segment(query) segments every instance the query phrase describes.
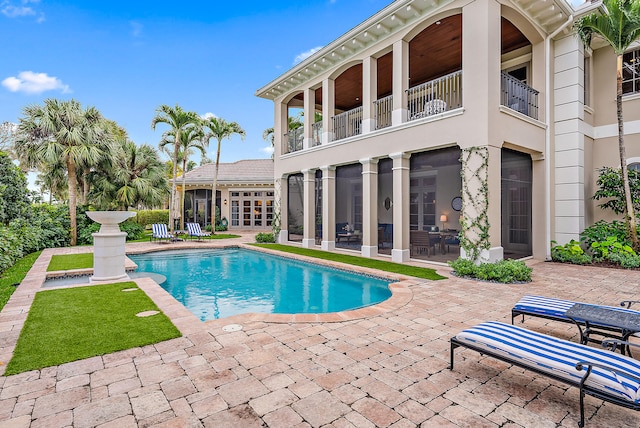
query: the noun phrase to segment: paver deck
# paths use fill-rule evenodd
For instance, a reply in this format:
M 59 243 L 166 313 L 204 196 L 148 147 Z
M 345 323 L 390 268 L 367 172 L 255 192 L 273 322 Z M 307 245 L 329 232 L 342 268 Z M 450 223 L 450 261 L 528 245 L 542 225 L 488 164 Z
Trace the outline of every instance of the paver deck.
M 402 300 L 365 313 L 309 318 L 242 316 L 202 323 L 152 281 L 145 278 L 137 281 L 184 334 L 181 338 L 12 376 L 0 377 L 0 427 L 130 427 L 139 426 L 180 427 L 407 427 L 457 426 L 480 427 L 537 427 L 578 426 L 578 390 L 465 349 L 456 350 L 456 369 L 448 370 L 449 338 L 464 328 L 486 320 L 510 321 L 510 309 L 524 294 L 537 294 L 600 304 L 616 304 L 621 300 L 640 299 L 640 272 L 532 262 L 534 282 L 528 284 L 506 285 L 466 280 L 451 276 L 447 268 L 438 266 L 438 271 L 449 278 L 441 281 L 413 280 L 401 287 Z M 46 250 L 0 314 L 0 361 L 7 363 L 35 292 L 40 289 L 50 255 L 54 252 L 88 252 L 88 248 Z M 586 397 L 587 426 L 627 427 L 640 425 L 640 413 Z M 575 341 L 579 330 L 572 325 L 527 317 L 525 327 Z M 216 246 L 222 243 L 205 241 L 170 244 L 127 244 L 128 253 L 153 249 Z M 236 322 L 243 330 L 227 332 L 222 327 Z

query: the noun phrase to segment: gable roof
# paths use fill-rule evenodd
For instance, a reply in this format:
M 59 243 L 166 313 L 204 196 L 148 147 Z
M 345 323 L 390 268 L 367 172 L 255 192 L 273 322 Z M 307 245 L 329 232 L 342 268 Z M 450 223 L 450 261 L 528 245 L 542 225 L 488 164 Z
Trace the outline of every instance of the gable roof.
M 256 159 L 252 160 L 242 160 L 231 163 L 220 163 L 217 181 L 219 185 L 273 185 L 274 181 L 274 163 L 272 159 Z M 215 163 L 210 163 L 195 168 L 185 174 L 185 183 L 188 185 L 211 184 L 213 180 L 215 168 Z M 182 184 L 182 177 L 178 177 L 178 184 Z

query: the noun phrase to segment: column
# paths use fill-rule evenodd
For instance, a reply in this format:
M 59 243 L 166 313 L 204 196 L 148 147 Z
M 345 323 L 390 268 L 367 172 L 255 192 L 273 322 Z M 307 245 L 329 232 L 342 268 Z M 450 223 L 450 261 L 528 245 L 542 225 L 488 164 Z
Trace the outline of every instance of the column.
M 392 123 L 393 127 L 407 121 L 408 109 L 407 91 L 409 87 L 409 43 L 403 40 L 393 43 L 393 80 L 392 84 L 393 102 Z
M 322 172 L 322 189 L 323 195 L 322 200 L 323 204 L 322 208 L 323 224 L 323 230 L 321 246 L 322 250 L 331 251 L 335 249 L 335 237 L 336 233 L 335 228 L 335 166 L 325 166 L 321 168 Z
M 333 125 L 333 117 L 335 114 L 335 81 L 332 79 L 326 79 L 323 81 L 322 92 L 322 97 L 323 109 L 322 113 L 323 117 L 323 127 L 322 144 L 327 144 L 334 140 Z
M 393 238 L 392 261 L 401 263 L 408 261 L 410 257 L 409 222 L 409 215 L 410 205 L 409 201 L 410 171 L 410 154 L 406 153 L 393 153 L 389 155 L 393 162 L 393 232 Z
M 554 157 L 555 199 L 552 203 L 555 211 L 555 240 L 560 244 L 565 244 L 572 239 L 579 240 L 579 233 L 585 229 L 585 136 L 581 129 L 585 129 L 584 118 L 584 53 L 581 41 L 572 35 L 554 41 L 553 58 L 554 63 L 553 88 L 553 117 L 555 136 L 554 153 L 549 154 Z
M 315 170 L 311 169 L 306 169 L 302 171 L 303 175 L 303 217 L 303 235 L 302 246 L 306 248 L 312 248 L 315 244 Z
M 315 90 L 309 88 L 304 91 L 304 133 L 303 148 L 306 149 L 313 146 L 313 125 L 315 118 Z
M 274 118 L 274 137 L 273 141 L 274 147 L 274 159 L 279 158 L 283 154 L 287 153 L 288 150 L 284 149 L 285 145 L 283 143 L 287 137 L 284 134 L 288 132 L 288 105 L 281 100 L 274 100 L 275 109 Z
M 363 240 L 361 250 L 362 257 L 376 257 L 378 254 L 378 174 L 377 168 L 378 160 L 369 158 L 360 160 L 362 167 L 363 205 Z
M 363 124 L 363 133 L 367 133 L 376 129 L 376 121 L 374 103 L 377 99 L 377 59 L 372 57 L 368 57 L 363 60 Z
M 282 175 L 280 182 L 280 223 L 281 227 L 280 234 L 278 238 L 278 243 L 283 243 L 288 242 L 288 194 L 289 188 L 288 175 Z

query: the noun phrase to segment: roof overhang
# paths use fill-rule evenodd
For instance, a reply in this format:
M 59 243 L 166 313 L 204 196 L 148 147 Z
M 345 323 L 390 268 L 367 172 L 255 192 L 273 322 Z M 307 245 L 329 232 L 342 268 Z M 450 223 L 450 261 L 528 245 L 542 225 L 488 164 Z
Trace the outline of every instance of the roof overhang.
M 399 0 L 394 2 L 289 70 L 257 91 L 255 95 L 259 97 L 272 100 L 293 90 L 301 90 L 305 88 L 305 83 L 352 58 L 360 52 L 400 31 L 409 27 L 440 10 L 455 0 Z M 601 4 L 601 0 L 588 3 L 575 10 L 566 0 L 513 0 L 503 2 L 514 7 L 534 23 L 543 32 L 550 34 L 560 27 L 572 16 L 586 9 L 592 10 Z

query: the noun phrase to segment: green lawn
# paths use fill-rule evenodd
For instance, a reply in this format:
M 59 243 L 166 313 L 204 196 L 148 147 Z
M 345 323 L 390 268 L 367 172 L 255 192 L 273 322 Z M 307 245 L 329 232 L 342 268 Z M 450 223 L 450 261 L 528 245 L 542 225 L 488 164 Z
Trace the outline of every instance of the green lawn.
M 19 284 L 24 278 L 41 253 L 41 250 L 30 254 L 18 260 L 15 264 L 0 275 L 0 312 L 14 291 L 16 287 L 15 284 Z
M 46 271 L 58 271 L 78 269 L 93 268 L 93 253 L 81 253 L 79 254 L 53 255 Z
M 340 254 L 324 251 L 291 246 L 278 244 L 250 244 L 256 246 L 294 254 L 306 256 L 358 266 L 370 268 L 393 273 L 432 280 L 447 279 L 436 273 L 434 269 L 417 267 L 391 262 L 349 255 Z
M 41 291 L 36 294 L 12 358 L 7 367 L 5 375 L 10 375 L 131 348 L 155 343 L 181 336 L 180 332 L 163 313 L 147 317 L 137 317 L 136 313 L 158 309 L 151 299 L 133 282 L 120 283 Z M 135 288 L 132 292 L 121 290 Z

